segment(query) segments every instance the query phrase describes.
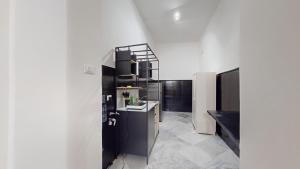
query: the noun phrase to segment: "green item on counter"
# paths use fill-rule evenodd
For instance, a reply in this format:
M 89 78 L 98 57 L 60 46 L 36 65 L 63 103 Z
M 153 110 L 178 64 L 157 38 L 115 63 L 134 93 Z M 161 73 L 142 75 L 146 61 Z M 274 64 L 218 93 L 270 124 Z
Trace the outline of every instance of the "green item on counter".
M 130 99 L 129 103 L 130 105 L 134 105 L 135 104 L 134 101 L 134 99 L 135 101 L 134 96 L 130 96 L 129 99 Z

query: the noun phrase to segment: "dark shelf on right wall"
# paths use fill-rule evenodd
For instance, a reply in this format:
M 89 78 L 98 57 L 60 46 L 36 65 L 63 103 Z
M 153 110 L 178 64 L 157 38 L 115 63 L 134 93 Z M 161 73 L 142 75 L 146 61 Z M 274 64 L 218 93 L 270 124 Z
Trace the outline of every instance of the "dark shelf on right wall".
M 221 111 L 210 111 L 209 109 L 208 113 L 216 120 L 217 124 L 217 133 L 225 142 L 235 153 L 238 157 L 239 155 L 239 151 L 240 133 L 240 125 L 239 127 L 240 121 L 240 114 L 236 112 L 232 112 L 228 111 L 225 112 Z
M 240 153 L 239 147 L 240 133 L 240 103 L 239 72 L 239 68 L 235 69 L 218 74 L 216 78 L 216 106 L 217 110 L 209 110 L 208 113 L 215 119 L 217 123 L 216 132 L 224 141 L 235 153 L 238 157 Z

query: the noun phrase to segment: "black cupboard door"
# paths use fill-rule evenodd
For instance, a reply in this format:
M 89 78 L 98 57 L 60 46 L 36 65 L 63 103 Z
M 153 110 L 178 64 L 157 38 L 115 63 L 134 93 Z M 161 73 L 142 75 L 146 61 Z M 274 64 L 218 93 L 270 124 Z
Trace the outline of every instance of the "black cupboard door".
M 120 117 L 119 127 L 120 129 L 120 152 L 121 154 L 125 153 L 138 155 L 145 156 L 147 155 L 147 115 L 148 113 L 129 111 L 119 111 Z
M 118 153 L 118 147 L 116 146 L 118 143 L 118 120 L 119 122 L 118 116 L 114 115 L 110 115 L 110 112 L 115 112 L 116 110 L 116 101 L 115 80 L 115 69 L 106 66 L 102 66 L 102 145 L 103 149 L 102 154 L 102 168 L 105 169 L 110 165 L 111 165 L 113 161 L 116 157 Z M 109 118 L 113 118 L 117 119 L 117 122 L 115 126 L 109 124 Z
M 164 81 L 163 85 L 164 95 L 164 106 L 163 104 L 164 111 L 174 111 L 180 106 L 177 106 L 179 101 L 181 91 L 179 90 L 182 89 L 178 86 L 180 86 L 180 82 L 179 84 L 178 81 Z
M 163 98 L 164 102 L 163 103 L 163 110 L 166 111 L 188 112 L 192 112 L 192 80 L 169 80 L 167 81 L 163 81 L 163 94 L 164 92 Z

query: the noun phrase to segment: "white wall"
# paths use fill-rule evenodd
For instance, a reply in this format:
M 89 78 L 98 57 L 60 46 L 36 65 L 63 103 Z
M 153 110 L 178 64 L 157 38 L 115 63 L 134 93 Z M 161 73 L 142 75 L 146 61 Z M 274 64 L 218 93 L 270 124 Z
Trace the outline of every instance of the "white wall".
M 239 67 L 239 60 L 240 56 L 239 52 L 240 26 L 240 11 L 239 0 L 221 0 L 219 5 L 211 19 L 202 37 L 201 42 L 201 50 L 202 50 L 200 58 L 200 71 L 217 72 L 222 72 L 233 69 Z
M 160 79 L 163 80 L 188 80 L 192 79 L 192 75 L 198 71 L 199 67 L 199 58 L 200 54 L 199 43 L 195 42 L 185 42 L 181 43 L 164 43 L 156 44 L 156 52 L 160 62 Z
M 101 140 L 102 132 L 101 127 L 102 123 L 101 114 L 101 71 L 94 75 L 89 75 L 83 74 L 83 64 L 89 64 L 101 68 L 102 63 L 113 67 L 113 55 L 115 46 L 149 42 L 153 47 L 153 43 L 132 1 L 130 0 L 88 0 L 84 1 L 80 0 L 68 0 L 68 15 L 69 29 L 68 39 L 69 43 L 68 50 L 69 51 L 67 72 L 68 78 L 68 117 L 69 121 L 68 144 L 68 168 L 73 169 L 92 169 L 101 168 L 101 158 L 102 152 L 101 145 Z
M 8 68 L 9 62 L 9 1 L 7 0 L 4 0 L 0 1 L 0 78 L 1 76 L 0 85 L 0 151 L 0 169 L 6 169 L 7 167 L 7 158 L 8 134 L 8 126 L 9 96 L 9 66 Z
M 300 70 L 300 53 L 299 49 L 300 39 L 300 22 L 299 17 L 300 5 L 300 1 L 290 0 L 283 1 L 281 0 L 250 0 L 246 1 L 242 1 L 241 10 L 241 146 L 241 169 L 286 169 L 299 168 L 300 140 L 299 130 L 300 126 L 299 100 L 300 96 L 300 78 L 299 74 Z
M 0 168 L 7 169 L 64 169 L 69 168 L 74 169 L 101 168 L 101 96 L 101 71 L 94 75 L 84 75 L 82 71 L 84 63 L 101 67 L 102 62 L 112 66 L 113 47 L 120 45 L 149 42 L 154 45 L 133 4 L 130 0 L 119 1 L 97 0 L 82 1 L 78 0 L 47 0 L 43 1 L 33 0 L 10 0 L 11 5 L 8 9 L 8 2 L 1 1 L 0 11 L 1 15 L 0 19 L 1 85 L 1 93 L 0 136 L 1 140 L 0 145 Z M 6 158 L 6 147 L 9 147 L 9 159 Z M 11 24 L 8 31 L 8 17 Z M 10 162 L 8 168 L 4 161 Z M 10 141 L 7 146 L 7 137 Z
M 13 105 L 15 110 L 10 116 L 15 118 L 11 130 L 13 137 L 11 143 L 14 150 L 10 156 L 12 164 L 11 169 L 66 169 L 66 129 L 67 125 L 66 116 L 66 28 L 66 5 L 64 0 L 14 0 L 13 6 L 14 12 L 11 16 L 11 21 L 15 23 L 15 27 L 10 29 L 13 31 L 13 63 L 10 65 L 16 69 L 11 70 L 13 74 L 11 78 L 15 78 L 15 86 L 11 84 L 15 89 L 14 99 L 15 104 Z

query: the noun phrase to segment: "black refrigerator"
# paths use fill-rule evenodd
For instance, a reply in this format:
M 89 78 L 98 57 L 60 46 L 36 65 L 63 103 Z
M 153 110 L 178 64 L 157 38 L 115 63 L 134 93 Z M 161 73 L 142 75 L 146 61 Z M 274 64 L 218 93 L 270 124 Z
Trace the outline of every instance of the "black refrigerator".
M 119 136 L 119 130 L 118 125 L 119 117 L 117 113 L 116 115 L 116 99 L 115 76 L 115 69 L 110 67 L 104 66 L 102 66 L 102 168 L 104 169 L 108 168 L 108 166 L 112 164 L 113 160 L 117 157 L 119 150 L 119 142 L 118 144 Z

